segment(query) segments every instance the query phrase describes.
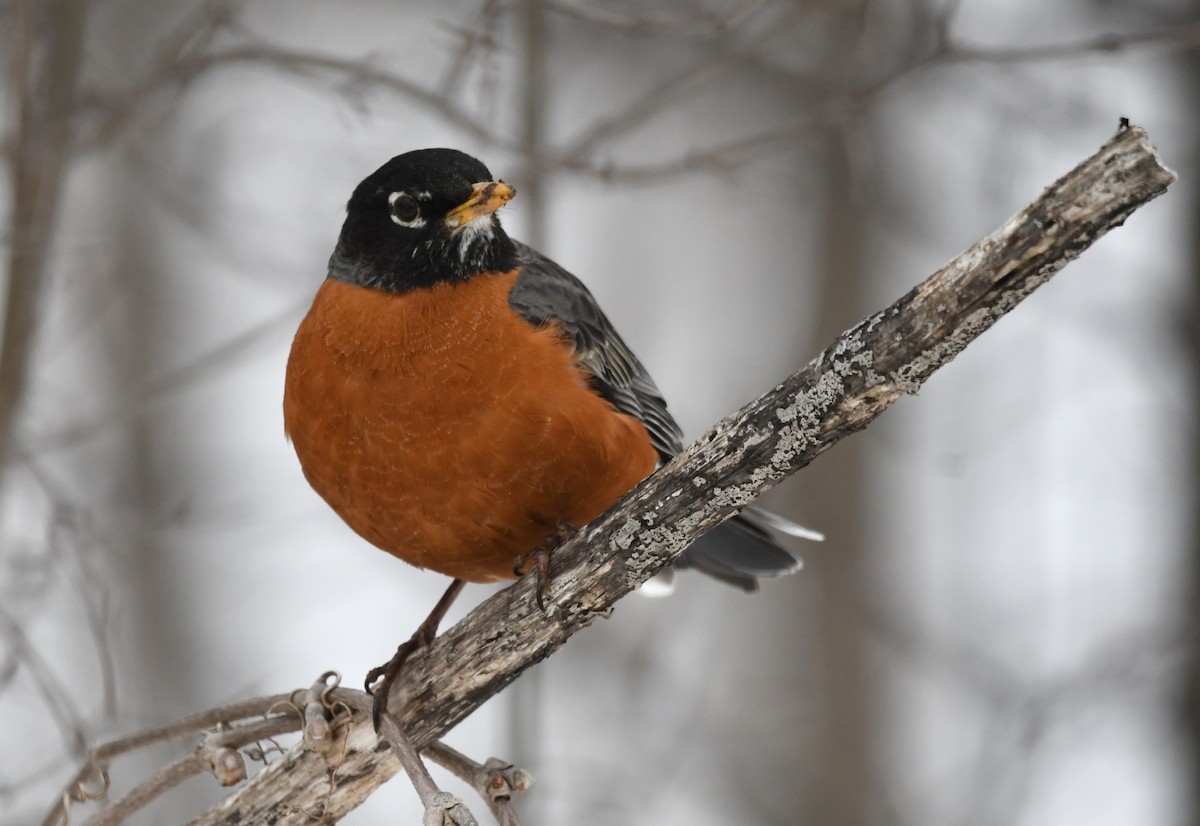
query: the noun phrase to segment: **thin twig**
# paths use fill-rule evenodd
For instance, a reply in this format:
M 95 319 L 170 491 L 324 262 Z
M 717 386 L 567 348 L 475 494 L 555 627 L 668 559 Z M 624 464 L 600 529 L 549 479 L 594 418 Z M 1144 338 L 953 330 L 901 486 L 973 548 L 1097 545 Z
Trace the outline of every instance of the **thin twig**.
M 617 10 L 594 3 L 587 4 L 565 0 L 541 0 L 547 9 L 589 23 L 624 31 L 641 36 L 660 36 L 709 42 L 728 36 L 729 32 L 740 27 L 771 4 L 771 0 L 747 4 L 725 15 L 693 9 L 686 14 L 674 15 L 632 10 Z M 519 0 L 508 0 L 513 4 Z
M 471 59 L 481 47 L 491 49 L 495 48 L 495 41 L 491 31 L 496 25 L 498 0 L 483 0 L 473 21 L 457 30 L 460 38 L 459 46 L 454 52 L 438 86 L 438 95 L 445 99 L 451 99 L 456 96 Z
M 65 575 L 83 607 L 100 671 L 101 705 L 106 716 L 110 718 L 116 716 L 116 668 L 108 638 L 109 626 L 110 593 L 98 572 L 89 569 L 90 555 L 75 547 L 71 553 L 62 548 L 61 534 L 68 533 L 76 546 L 85 538 L 94 541 L 98 534 L 93 525 L 79 526 L 80 521 L 89 522 L 88 515 L 72 503 L 63 489 L 56 484 L 40 463 L 25 455 L 18 454 L 23 460 L 31 476 L 57 515 L 50 527 L 50 556 L 63 566 Z
M 238 726 L 209 738 L 204 747 L 177 759 L 87 820 L 84 826 L 115 826 L 184 780 L 214 768 L 206 757 L 207 753 L 223 748 L 234 749 L 262 740 L 299 730 L 301 726 L 301 718 L 294 714 L 285 714 Z M 65 819 L 66 805 L 65 800 L 61 810 Z
M 108 785 L 107 770 L 110 763 L 116 758 L 141 749 L 195 735 L 212 727 L 270 713 L 275 708 L 290 702 L 290 694 L 283 694 L 255 698 L 211 709 L 185 717 L 166 725 L 97 745 L 90 750 L 81 768 L 65 787 L 60 799 L 42 820 L 42 826 L 53 826 L 65 821 L 67 808 L 70 802 L 91 799 L 96 796 L 95 784 L 99 781 L 104 790 Z
M 96 121 L 80 141 L 82 151 L 103 147 L 129 129 L 139 116 L 144 116 L 158 93 L 170 89 L 177 93 L 166 98 L 170 105 L 177 105 L 183 96 L 178 93 L 192 84 L 198 76 L 193 56 L 205 54 L 219 34 L 233 27 L 235 22 L 236 0 L 208 0 L 199 5 L 174 29 L 159 41 L 154 50 L 154 58 L 140 80 L 121 92 L 104 94 L 92 89 L 82 96 L 86 102 L 83 113 L 94 113 Z
M 194 386 L 201 381 L 220 375 L 221 370 L 259 345 L 268 341 L 282 329 L 295 322 L 310 302 L 311 298 L 305 298 L 243 331 L 219 342 L 182 365 L 162 375 L 145 381 L 126 398 L 86 419 L 28 439 L 29 444 L 20 451 L 20 456 L 28 461 L 32 455 L 68 448 L 92 437 L 106 428 L 122 424 L 152 401 Z
M 654 106 L 663 96 L 657 85 L 626 107 L 626 116 L 606 116 L 605 120 L 588 128 L 570 147 L 551 155 L 552 166 L 612 182 L 647 185 L 698 173 L 724 174 L 762 156 L 793 146 L 800 136 L 843 125 L 849 117 L 875 104 L 884 94 L 918 72 L 938 65 L 964 62 L 987 63 L 1020 63 L 1071 59 L 1138 48 L 1187 48 L 1200 45 L 1200 23 L 1166 27 L 1141 33 L 1104 35 L 1087 39 L 1035 47 L 989 47 L 964 44 L 949 37 L 948 26 L 955 10 L 952 5 L 936 22 L 947 29 L 936 30 L 933 50 L 917 52 L 859 85 L 843 89 L 834 87 L 823 99 L 805 108 L 804 113 L 789 123 L 769 125 L 757 131 L 709 146 L 690 146 L 676 156 L 651 163 L 633 164 L 594 160 L 603 141 L 620 136 L 629 127 L 640 124 L 636 116 L 662 111 Z M 742 62 L 772 71 L 779 80 L 788 80 L 800 90 L 813 87 L 813 76 L 767 64 L 759 54 L 751 63 L 751 53 L 732 51 L 725 45 L 724 62 L 708 55 L 708 64 L 721 73 Z
M 476 819 L 462 801 L 439 788 L 425 766 L 419 752 L 391 713 L 385 712 L 380 715 L 380 734 L 396 756 L 421 800 L 425 810 L 423 826 L 478 826 Z M 360 725 L 373 717 L 372 699 L 365 692 L 339 687 L 329 695 L 359 712 Z
M 436 742 L 423 750 L 422 754 L 473 787 L 477 791 L 501 826 L 522 826 L 512 802 L 513 793 L 526 791 L 532 785 L 533 779 L 529 772 L 492 757 L 484 764 L 480 764 L 442 742 Z
M 482 142 L 505 144 L 489 122 L 479 120 L 441 96 L 436 89 L 426 87 L 397 73 L 376 66 L 368 59 L 352 60 L 330 55 L 279 46 L 263 41 L 247 45 L 226 48 L 195 56 L 185 63 L 186 75 L 193 76 L 211 68 L 236 65 L 261 65 L 305 77 L 328 75 L 338 78 L 344 88 L 370 88 L 389 91 L 403 96 L 411 102 L 438 115 L 449 124 L 461 129 L 467 135 Z
M 618 111 L 610 112 L 577 135 L 564 147 L 556 151 L 557 163 L 565 167 L 582 165 L 604 143 L 627 132 L 632 128 L 643 124 L 669 104 L 677 106 L 690 95 L 701 91 L 711 79 L 721 77 L 726 68 L 709 57 L 703 57 L 660 80 Z
M 79 713 L 62 684 L 55 678 L 53 671 L 30 642 L 20 624 L 4 609 L 0 607 L 0 635 L 10 643 L 17 663 L 25 666 L 61 733 L 69 751 L 73 754 L 81 753 L 86 749 L 87 736 Z
M 938 60 L 947 62 L 1026 63 L 1072 59 L 1094 55 L 1145 48 L 1190 48 L 1200 45 L 1200 22 L 1172 25 L 1137 33 L 1107 34 L 1071 41 L 1035 46 L 996 47 L 975 45 L 949 41 Z

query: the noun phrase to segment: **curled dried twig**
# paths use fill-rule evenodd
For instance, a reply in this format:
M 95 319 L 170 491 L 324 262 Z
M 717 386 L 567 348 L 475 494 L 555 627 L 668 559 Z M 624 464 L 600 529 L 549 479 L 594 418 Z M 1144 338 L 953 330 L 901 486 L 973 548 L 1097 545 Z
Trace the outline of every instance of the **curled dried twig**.
M 497 758 L 489 758 L 483 765 L 441 742 L 436 742 L 421 753 L 473 787 L 481 796 L 501 826 L 522 826 L 512 802 L 512 794 L 526 791 L 532 786 L 533 778 L 529 772 Z
M 66 786 L 60 798 L 43 819 L 42 826 L 58 826 L 69 821 L 69 809 L 72 804 L 102 799 L 110 786 L 109 765 L 117 758 L 145 748 L 194 736 L 214 727 L 265 715 L 288 701 L 289 695 L 275 695 L 251 699 L 194 714 L 169 724 L 95 746 L 88 753 L 83 765 Z M 196 760 L 193 754 L 166 767 L 149 786 L 143 784 L 137 800 L 142 800 L 138 808 L 162 792 L 204 769 Z M 209 747 L 230 747 L 232 741 L 222 736 L 209 741 Z M 246 732 L 238 728 L 235 739 Z M 269 720 L 285 719 L 288 715 L 282 715 Z

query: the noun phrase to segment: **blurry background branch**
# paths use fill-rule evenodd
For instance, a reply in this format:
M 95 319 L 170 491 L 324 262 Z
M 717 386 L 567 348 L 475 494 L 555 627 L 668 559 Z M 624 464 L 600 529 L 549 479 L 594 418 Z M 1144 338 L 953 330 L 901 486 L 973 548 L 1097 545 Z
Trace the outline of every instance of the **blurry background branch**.
M 557 147 L 548 147 L 541 163 L 548 169 L 593 175 L 604 180 L 643 184 L 700 172 L 726 174 L 813 131 L 835 127 L 873 103 L 884 92 L 916 72 L 958 62 L 1019 63 L 1073 59 L 1137 48 L 1192 48 L 1200 44 L 1200 24 L 1165 26 L 1139 33 L 1100 36 L 1036 47 L 1003 49 L 972 45 L 952 36 L 952 21 L 960 3 L 949 3 L 928 21 L 928 37 L 916 37 L 898 61 L 873 73 L 831 83 L 821 81 L 815 72 L 784 67 L 767 58 L 781 28 L 764 27 L 747 5 L 704 25 L 704 15 L 655 18 L 631 10 L 627 16 L 575 3 L 535 3 L 539 7 L 643 34 L 652 31 L 699 47 L 695 57 L 678 70 L 657 81 L 614 111 L 600 110 Z M 522 141 L 505 130 L 505 119 L 473 114 L 455 93 L 471 60 L 480 52 L 496 48 L 494 31 L 502 7 L 521 8 L 521 4 L 484 2 L 473 24 L 457 32 L 461 43 L 446 62 L 440 82 L 428 82 L 428 72 L 407 74 L 386 65 L 382 55 L 352 58 L 286 47 L 269 41 L 239 21 L 233 0 L 210 0 L 166 38 L 141 80 L 122 90 L 87 89 L 85 111 L 90 123 L 84 147 L 105 145 L 163 96 L 177 106 L 180 94 L 213 70 L 256 65 L 303 79 L 331 82 L 339 94 L 362 105 L 368 95 L 387 93 L 434 114 L 467 137 L 498 149 L 519 151 Z M 615 142 L 728 80 L 730 73 L 761 73 L 800 92 L 825 82 L 822 99 L 811 105 L 803 117 L 721 143 L 690 147 L 676 157 L 642 165 L 597 160 Z M 784 28 L 806 7 L 801 3 L 788 10 L 775 9 Z

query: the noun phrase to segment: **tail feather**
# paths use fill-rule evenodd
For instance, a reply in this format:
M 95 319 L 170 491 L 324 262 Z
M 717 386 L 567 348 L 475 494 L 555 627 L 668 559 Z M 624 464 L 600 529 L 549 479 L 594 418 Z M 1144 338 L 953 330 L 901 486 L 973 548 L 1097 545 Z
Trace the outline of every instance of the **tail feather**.
M 742 515 L 748 520 L 768 529 L 791 536 L 817 542 L 824 541 L 825 537 L 823 533 L 806 527 L 773 512 L 753 506 L 749 506 L 744 510 Z
M 772 532 L 819 541 L 824 538 L 822 534 L 803 527 L 771 512 L 752 506 L 747 508 L 693 543 L 675 564 L 676 568 L 692 568 L 748 592 L 757 591 L 759 578 L 780 576 L 800 570 L 802 562 L 797 556 L 780 545 L 773 536 Z

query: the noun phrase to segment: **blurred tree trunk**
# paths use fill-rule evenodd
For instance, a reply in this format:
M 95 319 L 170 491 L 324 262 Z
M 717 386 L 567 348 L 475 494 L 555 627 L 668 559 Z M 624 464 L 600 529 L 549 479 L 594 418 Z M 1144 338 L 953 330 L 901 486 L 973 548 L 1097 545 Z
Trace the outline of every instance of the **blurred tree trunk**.
M 1182 711 L 1189 753 L 1191 778 L 1187 814 L 1180 821 L 1200 825 L 1200 234 L 1192 232 L 1187 266 L 1193 275 L 1188 282 L 1187 299 L 1183 309 L 1186 334 L 1182 343 L 1184 351 L 1183 364 L 1192 367 L 1183 373 L 1191 383 L 1190 438 L 1191 471 L 1188 490 L 1182 493 L 1184 502 L 1191 500 L 1189 532 L 1190 547 L 1183 560 L 1187 585 L 1181 597 L 1183 611 L 1184 649 L 1187 661 L 1182 690 Z M 1200 54 L 1193 49 L 1181 57 L 1185 86 L 1192 94 L 1184 96 L 1193 100 L 1200 94 Z M 1192 120 L 1193 158 L 1200 149 L 1200 118 L 1194 114 Z M 1193 221 L 1200 198 L 1200 181 L 1191 180 Z
M 54 328 L 50 345 L 71 350 L 87 339 L 76 364 L 74 351 L 65 360 L 80 372 L 66 380 L 83 403 L 81 410 L 120 409 L 139 393 L 166 343 L 152 338 L 165 276 L 154 255 L 156 214 L 144 191 L 121 169 L 121 152 L 95 156 L 89 172 L 101 171 L 109 244 L 89 242 L 86 260 L 79 255 L 78 235 L 63 234 L 76 241 L 57 241 L 60 219 L 77 221 L 62 208 L 70 172 L 79 160 L 72 142 L 78 117 L 76 93 L 86 51 L 125 59 L 127 65 L 104 68 L 132 76 L 145 59 L 144 43 L 152 41 L 155 4 L 145 2 L 124 10 L 127 26 L 87 28 L 87 0 L 53 0 L 47 4 L 23 0 L 9 5 L 4 16 L 9 52 L 10 158 L 11 200 L 3 336 L 0 346 L 0 455 L 20 446 L 20 417 L 38 366 L 37 335 L 52 299 L 60 316 L 87 320 L 84 332 Z M 60 505 L 94 514 L 99 531 L 85 545 L 104 581 L 82 584 L 114 593 L 122 629 L 112 633 L 118 706 L 126 715 L 118 724 L 135 727 L 184 712 L 200 699 L 173 689 L 187 685 L 188 644 L 175 633 L 178 614 L 172 608 L 154 514 L 164 510 L 150 458 L 154 437 L 148 411 L 141 410 L 111 437 L 106 433 L 81 448 L 30 458 L 50 461 L 67 482 Z M 62 655 L 54 661 L 84 710 L 101 694 L 89 661 L 79 662 Z M 85 260 L 86 270 L 65 289 L 58 273 Z M 116 43 L 97 41 L 99 36 L 121 39 Z M 104 703 L 114 700 L 104 686 Z
M 128 401 L 145 395 L 145 386 L 172 364 L 181 339 L 175 326 L 166 322 L 175 274 L 171 261 L 172 237 L 165 204 L 174 154 L 182 152 L 168 130 L 133 131 L 118 138 L 114 151 L 105 153 L 108 214 L 114 216 L 107 233 L 110 240 L 106 285 L 120 296 L 104 338 L 109 351 L 95 354 L 109 372 L 107 405 L 134 411 L 120 425 L 106 458 L 110 465 L 90 470 L 116 480 L 113 505 L 123 516 L 114 535 L 117 544 L 110 564 L 122 610 L 121 707 L 138 715 L 132 724 L 141 726 L 176 717 L 204 703 L 202 676 L 204 641 L 182 606 L 187 586 L 174 561 L 182 556 L 172 551 L 180 507 L 176 475 L 187 471 L 186 451 L 174 453 L 176 461 L 165 460 L 163 446 L 191 444 L 190 435 L 178 432 L 153 400 L 133 408 Z M 121 12 L 124 25 L 105 27 L 116 42 L 96 46 L 104 53 L 125 62 L 114 70 L 132 77 L 145 66 L 143 44 L 159 38 L 171 10 L 145 0 L 127 5 Z M 196 783 L 179 790 L 164 811 L 197 811 L 212 802 L 214 791 Z M 201 199 L 204 193 L 192 190 L 188 197 Z
M 129 631 L 138 661 L 126 664 L 132 692 L 124 705 L 141 709 L 155 719 L 179 714 L 200 698 L 188 698 L 189 645 L 178 624 L 183 615 L 177 607 L 179 582 L 172 572 L 168 548 L 173 507 L 164 492 L 177 487 L 162 475 L 169 472 L 157 458 L 159 440 L 184 438 L 180 435 L 164 433 L 151 408 L 138 409 L 123 426 L 119 439 L 126 449 L 112 454 L 110 474 L 122 480 L 116 505 L 129 516 L 123 523 L 121 562 L 117 577 L 124 591 L 121 601 L 131 620 Z M 122 217 L 111 233 L 114 245 L 112 285 L 126 296 L 110 337 L 113 353 L 120 361 L 111 384 L 116 393 L 134 397 L 141 391 L 147 377 L 163 372 L 161 354 L 171 352 L 171 342 L 162 340 L 154 331 L 171 328 L 152 322 L 163 314 L 164 281 L 170 278 L 170 265 L 164 261 L 155 239 L 156 218 L 136 186 L 126 186 L 114 180 L 112 202 Z
M 813 708 L 810 718 L 817 723 L 803 751 L 811 778 L 804 807 L 810 821 L 836 826 L 871 823 L 880 791 L 873 771 L 870 732 L 872 702 L 866 679 L 866 650 L 860 610 L 868 534 L 864 506 L 867 469 L 865 440 L 872 436 L 862 434 L 838 444 L 838 449 L 799 476 L 795 489 L 802 509 L 827 536 L 826 543 L 809 553 L 805 576 L 812 578 L 810 605 L 796 605 L 795 627 L 812 628 L 806 678 Z M 820 160 L 809 167 L 820 171 L 816 201 L 818 247 L 811 258 L 814 316 L 810 339 L 803 344 L 802 358 L 818 352 L 850 322 L 866 313 L 867 274 L 865 256 L 870 231 L 863 211 L 854 198 L 855 173 L 849 145 L 851 130 L 865 126 L 850 121 L 826 132 L 824 140 L 817 144 Z M 834 83 L 853 85 L 854 63 L 846 57 L 857 49 L 864 34 L 863 5 L 853 2 L 844 5 L 827 48 L 825 65 Z
M 543 154 L 547 116 L 546 98 L 548 94 L 546 72 L 549 46 L 546 14 L 541 0 L 525 0 L 521 15 L 523 50 L 522 81 L 521 196 L 528 219 L 524 240 L 537 250 L 546 250 L 545 201 L 545 171 Z M 508 693 L 507 704 L 510 723 L 508 759 L 520 766 L 536 766 L 541 764 L 543 733 L 546 729 L 546 672 L 541 669 L 532 669 L 513 685 Z M 539 824 L 546 820 L 546 796 L 532 795 L 521 804 L 526 823 Z
M 815 614 L 819 629 L 813 649 L 818 661 L 811 663 L 822 727 L 812 744 L 818 778 L 809 810 L 814 821 L 826 824 L 867 824 L 878 789 L 871 772 L 869 726 L 871 703 L 865 676 L 864 635 L 859 613 L 867 542 L 863 504 L 867 467 L 863 436 L 844 441 L 830 457 L 813 465 L 802 477 L 803 513 L 816 515 L 828 539 L 805 573 L 815 579 L 820 602 L 817 611 L 805 610 L 809 623 Z M 843 137 L 833 133 L 824 146 L 820 247 L 814 259 L 817 315 L 814 338 L 806 352 L 817 352 L 849 321 L 863 315 L 866 275 L 863 258 L 867 232 L 853 199 L 851 163 Z
M 55 0 L 45 4 L 28 0 L 10 3 L 5 16 L 10 59 L 8 85 L 12 124 L 9 169 L 12 195 L 8 244 L 8 269 L 5 287 L 3 328 L 0 340 L 0 457 L 5 456 L 12 445 L 17 413 L 25 395 L 41 299 L 46 287 L 46 269 L 59 207 L 59 200 L 71 154 L 70 136 L 77 83 L 82 60 L 87 11 L 86 0 Z

